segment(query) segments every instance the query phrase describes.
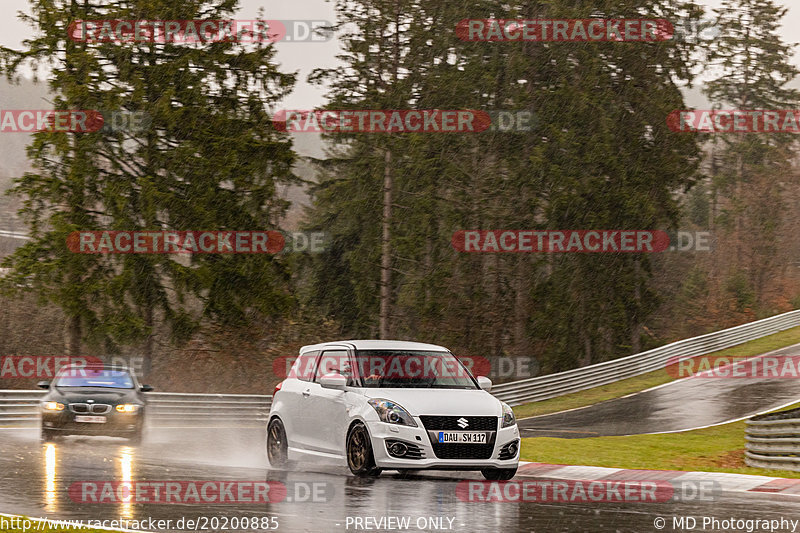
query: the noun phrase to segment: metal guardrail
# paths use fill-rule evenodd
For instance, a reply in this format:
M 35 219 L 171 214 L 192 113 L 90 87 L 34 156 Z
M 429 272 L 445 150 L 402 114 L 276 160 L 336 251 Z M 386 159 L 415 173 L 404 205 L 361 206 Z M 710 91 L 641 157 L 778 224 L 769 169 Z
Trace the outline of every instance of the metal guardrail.
M 30 237 L 26 233 L 4 230 L 0 230 L 0 237 L 2 237 L 23 240 L 30 240 Z
M 44 391 L 32 390 L 6 390 L 0 392 L 0 428 L 9 427 L 27 427 L 38 423 L 39 417 L 39 400 L 44 395 Z
M 771 469 L 781 470 L 800 471 L 800 408 L 786 411 L 756 416 L 746 421 L 746 441 L 745 462 L 748 466 Z
M 213 428 L 236 427 L 264 427 L 271 404 L 271 396 L 255 395 L 166 393 L 153 392 L 147 394 L 147 420 L 150 427 L 206 427 Z M 36 390 L 0 390 L 0 428 L 20 428 L 38 426 L 40 409 L 39 403 L 45 392 Z
M 797 310 L 701 336 L 679 341 L 657 348 L 622 358 L 559 373 L 498 385 L 493 388 L 492 392 L 495 396 L 513 406 L 534 401 L 543 400 L 600 386 L 643 374 L 657 369 L 664 368 L 666 364 L 706 354 L 765 336 L 800 325 L 800 310 Z

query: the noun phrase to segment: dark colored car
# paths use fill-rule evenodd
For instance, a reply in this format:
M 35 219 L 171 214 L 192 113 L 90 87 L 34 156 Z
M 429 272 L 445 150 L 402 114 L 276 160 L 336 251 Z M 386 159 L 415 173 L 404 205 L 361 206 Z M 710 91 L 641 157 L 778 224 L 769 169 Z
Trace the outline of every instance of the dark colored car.
M 41 401 L 41 436 L 43 441 L 51 441 L 62 435 L 101 435 L 127 438 L 134 443 L 141 442 L 143 432 L 146 402 L 144 393 L 153 390 L 149 385 L 140 385 L 134 373 L 126 367 L 97 366 L 66 367 L 61 370 L 52 383 L 45 381 L 37 385 L 49 390 Z

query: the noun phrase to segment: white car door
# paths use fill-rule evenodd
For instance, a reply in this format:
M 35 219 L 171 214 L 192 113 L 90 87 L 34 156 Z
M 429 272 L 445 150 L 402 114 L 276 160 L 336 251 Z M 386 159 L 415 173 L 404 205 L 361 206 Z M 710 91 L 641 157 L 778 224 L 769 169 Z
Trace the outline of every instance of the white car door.
M 319 382 L 323 375 L 333 372 L 337 372 L 347 377 L 351 377 L 350 361 L 348 352 L 343 349 L 325 350 L 320 357 L 315 371 L 314 382 L 310 384 L 310 395 L 307 403 L 316 420 L 310 442 L 314 450 L 337 455 L 344 455 L 344 437 L 349 421 L 349 415 L 347 407 L 349 403 L 347 395 L 352 395 L 352 392 L 323 388 Z
M 311 446 L 310 440 L 318 421 L 309 407 L 310 388 L 313 383 L 314 370 L 319 351 L 312 351 L 301 354 L 293 366 L 287 378 L 283 383 L 280 393 L 283 398 L 283 402 L 280 413 L 286 430 L 289 446 L 294 448 L 307 449 Z

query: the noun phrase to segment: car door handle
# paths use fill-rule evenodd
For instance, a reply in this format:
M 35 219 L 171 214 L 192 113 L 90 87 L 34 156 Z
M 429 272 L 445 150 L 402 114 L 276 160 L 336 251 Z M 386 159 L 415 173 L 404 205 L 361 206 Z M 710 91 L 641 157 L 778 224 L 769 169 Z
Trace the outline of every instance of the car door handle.
M 310 396 L 310 389 L 308 389 L 304 391 L 303 390 L 302 394 L 305 398 L 306 397 Z

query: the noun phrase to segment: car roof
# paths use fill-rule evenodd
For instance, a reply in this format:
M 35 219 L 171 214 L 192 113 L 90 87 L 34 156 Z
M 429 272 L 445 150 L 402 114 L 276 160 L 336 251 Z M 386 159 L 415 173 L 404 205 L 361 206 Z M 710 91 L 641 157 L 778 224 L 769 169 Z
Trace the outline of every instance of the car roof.
M 409 341 L 387 340 L 344 340 L 340 341 L 334 341 L 304 346 L 300 349 L 300 353 L 334 347 L 342 347 L 353 348 L 357 350 L 408 350 L 431 351 L 450 351 L 446 348 L 438 345 Z

